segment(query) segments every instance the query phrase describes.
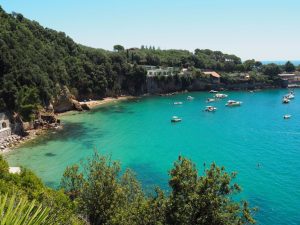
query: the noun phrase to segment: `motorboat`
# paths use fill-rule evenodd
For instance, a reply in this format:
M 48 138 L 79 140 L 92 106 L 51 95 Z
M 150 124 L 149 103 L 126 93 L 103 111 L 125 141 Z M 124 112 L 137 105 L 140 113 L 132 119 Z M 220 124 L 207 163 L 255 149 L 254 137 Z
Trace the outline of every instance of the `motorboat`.
M 287 114 L 282 117 L 285 119 L 290 119 L 291 117 L 291 115 Z
M 224 105 L 229 106 L 239 106 L 243 103 L 240 101 L 230 100 Z
M 290 93 L 284 96 L 284 97 L 290 100 L 295 98 L 295 95 L 292 93 Z
M 205 101 L 208 102 L 213 102 L 217 100 L 214 98 L 209 98 Z
M 212 106 L 206 106 L 205 111 L 208 112 L 214 112 L 218 109 L 216 107 Z
M 174 105 L 182 105 L 184 103 L 182 102 L 174 102 Z
M 282 101 L 283 104 L 288 104 L 290 101 L 288 98 L 284 97 Z
M 174 116 L 171 118 L 171 122 L 181 122 L 182 120 L 182 119 L 176 116 Z
M 210 90 L 209 93 L 218 93 L 218 91 L 214 90 Z
M 190 96 L 189 97 L 188 95 L 187 100 L 194 100 L 194 97 Z
M 229 95 L 219 93 L 215 95 L 215 98 L 220 98 L 221 99 L 229 97 L 227 96 Z

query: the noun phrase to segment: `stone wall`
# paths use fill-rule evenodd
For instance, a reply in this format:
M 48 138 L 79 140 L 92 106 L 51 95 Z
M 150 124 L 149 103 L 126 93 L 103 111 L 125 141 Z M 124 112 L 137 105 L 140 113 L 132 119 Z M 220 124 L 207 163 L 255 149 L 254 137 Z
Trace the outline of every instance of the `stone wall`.
M 2 139 L 10 136 L 11 134 L 11 129 L 9 128 L 3 128 L 5 129 L 1 129 L 0 132 L 0 139 Z
M 3 138 L 5 138 L 11 135 L 11 130 L 10 123 L 9 119 L 5 113 L 0 113 L 0 139 Z

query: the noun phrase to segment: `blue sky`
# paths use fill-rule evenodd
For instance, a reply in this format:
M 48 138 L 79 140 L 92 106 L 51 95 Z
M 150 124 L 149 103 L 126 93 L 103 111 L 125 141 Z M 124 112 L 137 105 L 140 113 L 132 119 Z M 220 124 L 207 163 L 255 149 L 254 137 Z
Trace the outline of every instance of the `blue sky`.
M 121 44 L 127 47 L 139 47 L 143 45 L 153 45 L 162 49 L 174 48 L 179 49 L 187 49 L 192 51 L 196 48 L 218 50 L 238 55 L 244 60 L 251 58 L 259 60 L 293 60 L 300 59 L 300 31 L 299 27 L 300 21 L 300 0 L 84 0 L 50 0 L 46 1 L 38 0 L 0 0 L 0 4 L 9 14 L 13 11 L 21 13 L 26 17 L 37 21 L 43 26 L 64 32 L 79 43 L 97 48 L 112 49 L 113 44 Z

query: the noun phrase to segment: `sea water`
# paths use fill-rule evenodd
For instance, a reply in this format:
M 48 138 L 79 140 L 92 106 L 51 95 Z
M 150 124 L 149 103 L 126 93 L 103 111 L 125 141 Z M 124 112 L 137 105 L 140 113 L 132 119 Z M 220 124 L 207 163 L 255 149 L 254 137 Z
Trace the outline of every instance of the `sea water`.
M 37 138 L 34 142 L 25 145 L 13 151 L 6 156 L 11 166 L 25 166 L 37 173 L 47 185 L 54 187 L 58 186 L 64 170 L 69 165 L 85 159 L 96 150 L 103 154 L 110 154 L 112 158 L 121 162 L 123 169 L 128 167 L 134 170 L 145 189 L 150 189 L 157 185 L 168 190 L 168 172 L 180 154 L 193 160 L 198 165 L 199 173 L 203 173 L 205 163 L 206 167 L 213 162 L 225 167 L 227 171 L 238 171 L 237 181 L 243 188 L 243 192 L 240 197 L 249 201 L 251 206 L 257 206 L 259 210 L 255 216 L 259 224 L 300 224 L 300 90 L 295 90 L 296 98 L 288 104 L 282 104 L 281 99 L 288 91 L 282 89 L 255 92 L 224 92 L 230 96 L 226 99 L 210 103 L 204 102 L 214 94 L 201 92 L 182 94 L 164 97 L 146 97 L 139 99 L 102 106 L 91 111 L 82 113 L 76 113 L 61 117 L 65 128 L 60 131 L 54 131 L 48 135 Z M 225 102 L 230 99 L 243 101 L 242 107 L 226 107 Z M 212 105 L 218 108 L 214 113 L 202 111 L 206 105 Z M 182 122 L 176 123 L 169 122 L 173 115 L 182 118 Z M 291 119 L 283 119 L 284 114 L 292 114 Z M 188 102 L 187 95 L 192 95 L 195 99 Z M 183 105 L 173 105 L 178 101 L 182 101 Z

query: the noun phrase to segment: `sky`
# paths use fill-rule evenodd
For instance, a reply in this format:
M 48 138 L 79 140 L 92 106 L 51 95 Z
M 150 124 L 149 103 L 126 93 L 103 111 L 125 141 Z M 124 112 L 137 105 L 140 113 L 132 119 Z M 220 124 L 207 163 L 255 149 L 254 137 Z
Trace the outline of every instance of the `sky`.
M 235 54 L 244 60 L 253 58 L 257 60 L 300 60 L 300 31 L 299 27 L 300 21 L 300 0 L 83 0 L 0 0 L 0 4 L 5 11 L 9 13 L 13 11 L 23 14 L 27 18 L 37 21 L 43 26 L 64 32 L 78 43 L 93 47 L 112 50 L 114 44 L 120 44 L 126 47 L 138 47 L 142 45 L 159 47 L 163 49 L 186 49 L 192 51 L 196 48 L 218 50 L 231 54 Z

